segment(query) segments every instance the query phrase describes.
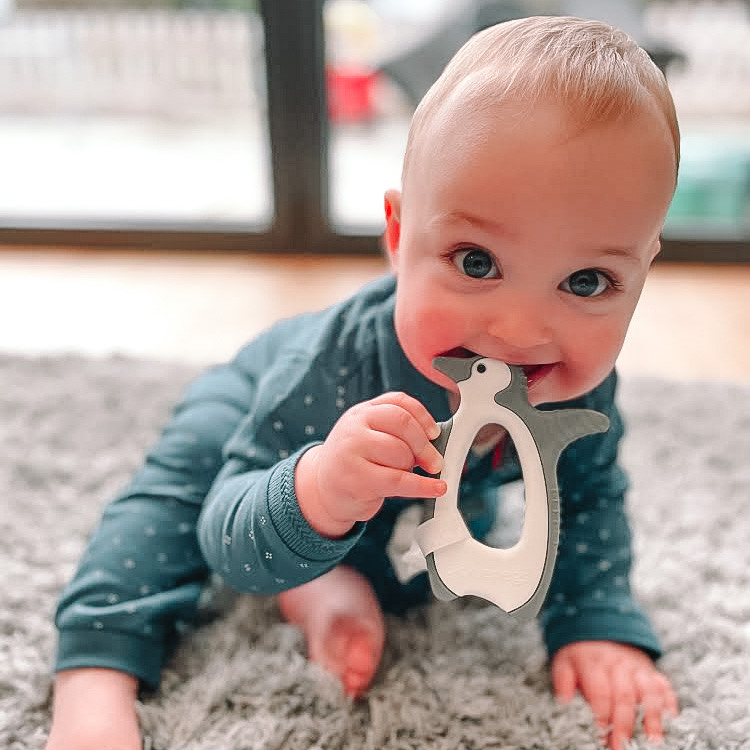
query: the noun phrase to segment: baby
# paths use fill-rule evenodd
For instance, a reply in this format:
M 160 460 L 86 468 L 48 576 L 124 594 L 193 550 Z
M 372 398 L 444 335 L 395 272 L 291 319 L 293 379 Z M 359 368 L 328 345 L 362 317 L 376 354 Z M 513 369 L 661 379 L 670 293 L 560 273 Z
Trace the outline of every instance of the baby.
M 361 697 L 372 682 L 385 645 L 384 611 L 399 612 L 430 599 L 425 573 L 401 584 L 386 549 L 399 514 L 422 498 L 442 496 L 447 487 L 436 477 L 443 460 L 431 441 L 457 404 L 456 384 L 432 366 L 435 356 L 485 356 L 524 367 L 531 403 L 594 408 L 610 417 L 610 431 L 582 439 L 564 452 L 558 468 L 562 506 L 560 554 L 541 619 L 556 696 L 565 703 L 580 690 L 613 750 L 631 736 L 640 708 L 646 735 L 661 739 L 663 714 L 678 711 L 671 685 L 654 665 L 660 645 L 629 589 L 630 533 L 622 501 L 627 482 L 616 458 L 623 427 L 615 405 L 615 363 L 650 266 L 660 249 L 660 233 L 676 182 L 680 143 L 675 112 L 664 78 L 642 49 L 624 34 L 599 22 L 557 17 L 524 19 L 485 29 L 461 49 L 417 109 L 410 132 L 400 190 L 385 193 L 385 243 L 393 273 L 326 311 L 283 321 L 242 349 L 232 363 L 211 370 L 193 383 L 139 472 L 105 512 L 75 577 L 62 596 L 56 621 L 60 632 L 53 723 L 47 750 L 141 746 L 134 704 L 139 683 L 154 687 L 178 633 L 194 616 L 202 586 L 212 570 L 239 591 L 277 594 L 282 615 L 304 631 L 310 658 L 337 675 L 348 695 Z M 483 429 L 467 459 L 459 502 L 475 537 L 484 537 L 495 519 L 498 487 L 521 476 L 518 456 L 500 426 Z

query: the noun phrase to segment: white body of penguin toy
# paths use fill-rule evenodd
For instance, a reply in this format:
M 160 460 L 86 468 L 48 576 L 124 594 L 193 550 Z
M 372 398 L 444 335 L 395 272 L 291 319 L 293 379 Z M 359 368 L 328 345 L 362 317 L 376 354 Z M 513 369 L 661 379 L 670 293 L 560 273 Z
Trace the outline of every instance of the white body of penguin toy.
M 466 595 L 480 596 L 521 620 L 533 619 L 541 608 L 553 574 L 560 529 L 560 504 L 556 469 L 561 452 L 572 442 L 587 435 L 607 431 L 609 419 L 598 411 L 581 409 L 539 410 L 529 404 L 526 377 L 521 367 L 478 356 L 470 358 L 437 357 L 433 366 L 457 382 L 461 402 L 455 414 L 441 425 L 441 435 L 434 443 L 444 457 L 444 468 L 439 476 L 447 482 L 447 494 L 434 500 L 433 516 L 417 527 L 416 540 L 426 560 L 431 586 L 437 598 L 447 600 Z M 479 430 L 487 424 L 498 424 L 506 430 L 513 442 L 519 458 L 524 482 L 525 512 L 521 536 L 514 546 L 504 549 L 490 547 L 473 538 L 459 509 L 459 485 L 466 456 Z

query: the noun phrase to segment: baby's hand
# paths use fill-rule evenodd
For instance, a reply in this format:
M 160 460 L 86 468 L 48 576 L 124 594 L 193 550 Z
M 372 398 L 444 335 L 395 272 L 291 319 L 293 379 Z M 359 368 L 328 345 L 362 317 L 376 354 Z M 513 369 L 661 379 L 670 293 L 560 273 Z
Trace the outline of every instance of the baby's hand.
M 678 712 L 678 703 L 670 683 L 664 675 L 658 671 L 647 654 L 632 646 L 608 641 L 583 641 L 569 644 L 558 651 L 552 661 L 552 677 L 555 694 L 561 702 L 570 702 L 578 688 L 590 705 L 611 750 L 621 750 L 624 741 L 632 737 L 638 706 L 642 706 L 644 734 L 655 744 L 663 740 L 662 716 L 666 713 L 676 716 Z
M 139 724 L 135 705 L 139 683 L 136 678 L 123 672 L 102 668 L 78 668 L 59 672 L 55 680 L 52 727 L 44 750 L 139 750 L 142 746 Z
M 404 393 L 388 393 L 351 407 L 340 417 L 323 444 L 310 449 L 301 458 L 296 469 L 295 488 L 302 513 L 317 532 L 332 539 L 345 535 L 357 521 L 367 521 L 377 513 L 386 497 L 430 498 L 443 495 L 447 489 L 444 481 L 414 474 L 412 470 L 417 466 L 434 475 L 442 469 L 442 456 L 431 443 L 439 434 L 439 428 L 425 407 L 419 401 Z

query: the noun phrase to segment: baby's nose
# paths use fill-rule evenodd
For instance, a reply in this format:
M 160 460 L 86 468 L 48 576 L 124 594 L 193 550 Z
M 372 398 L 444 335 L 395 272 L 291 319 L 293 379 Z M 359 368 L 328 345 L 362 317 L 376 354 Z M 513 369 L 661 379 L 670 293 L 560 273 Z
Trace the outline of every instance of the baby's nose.
M 505 347 L 514 350 L 526 350 L 549 344 L 552 339 L 550 322 L 541 309 L 535 308 L 531 305 L 509 305 L 495 315 L 488 325 L 488 333 Z

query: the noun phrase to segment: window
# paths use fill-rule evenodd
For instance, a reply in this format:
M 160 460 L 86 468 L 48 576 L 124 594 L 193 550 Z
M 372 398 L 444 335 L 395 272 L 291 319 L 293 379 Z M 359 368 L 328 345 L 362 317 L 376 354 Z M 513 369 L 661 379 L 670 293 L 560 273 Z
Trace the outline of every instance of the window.
M 278 252 L 378 252 L 383 190 L 398 184 L 409 118 L 417 101 L 456 49 L 479 25 L 498 21 L 515 3 L 481 0 L 238 0 L 0 0 L 0 150 L 4 176 L 0 199 L 0 242 L 254 250 Z M 744 2 L 680 3 L 652 0 L 641 17 L 655 60 L 677 59 L 667 67 L 684 133 L 683 174 L 665 232 L 663 259 L 699 261 L 750 261 L 750 163 L 745 92 L 750 48 L 750 22 Z M 568 0 L 560 8 L 589 6 L 603 13 L 606 4 Z M 627 8 L 632 14 L 635 4 L 622 0 L 605 8 Z
M 4 186 L 0 194 L 0 220 L 5 227 L 102 229 L 209 230 L 265 231 L 270 227 L 274 212 L 265 87 L 265 60 L 263 22 L 252 4 L 222 0 L 190 7 L 178 0 L 104 2 L 65 0 L 5 0 L 0 18 L 0 140 Z

